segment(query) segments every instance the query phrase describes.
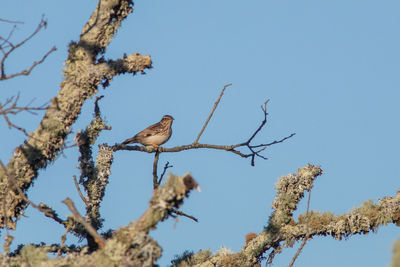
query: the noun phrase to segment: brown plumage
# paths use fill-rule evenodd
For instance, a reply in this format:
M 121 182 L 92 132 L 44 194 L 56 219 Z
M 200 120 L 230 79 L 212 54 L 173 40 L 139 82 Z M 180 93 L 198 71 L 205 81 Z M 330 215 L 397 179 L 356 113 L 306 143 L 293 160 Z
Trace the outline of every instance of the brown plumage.
M 167 142 L 172 134 L 172 130 L 171 126 L 174 119 L 171 115 L 164 115 L 161 120 L 161 121 L 148 127 L 131 138 L 126 140 L 121 144 L 128 144 L 139 143 L 145 146 L 150 146 L 157 147 Z

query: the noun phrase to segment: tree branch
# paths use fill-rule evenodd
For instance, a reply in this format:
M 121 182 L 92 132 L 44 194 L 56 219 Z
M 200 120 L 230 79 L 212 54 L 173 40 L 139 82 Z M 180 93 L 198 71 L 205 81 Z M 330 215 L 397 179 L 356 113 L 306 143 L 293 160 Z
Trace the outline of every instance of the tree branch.
M 97 158 L 97 167 L 92 156 L 92 146 L 96 141 L 99 135 L 102 130 L 111 130 L 111 127 L 106 125 L 106 121 L 102 120 L 98 101 L 104 97 L 102 96 L 96 98 L 94 110 L 94 118 L 84 131 L 77 134 L 75 140 L 79 147 L 80 155 L 79 160 L 81 173 L 80 182 L 83 186 L 86 192 L 86 198 L 80 193 L 81 197 L 86 205 L 86 219 L 96 231 L 101 228 L 103 220 L 100 215 L 100 204 L 104 196 L 105 188 L 108 183 L 108 177 L 110 173 L 108 166 L 108 163 L 111 167 L 112 158 L 104 157 L 107 153 L 103 153 L 108 151 L 100 148 Z M 90 250 L 93 250 L 97 249 L 97 244 L 93 238 L 88 234 L 87 239 Z M 104 172 L 103 169 L 104 163 L 108 169 Z M 79 186 L 75 181 L 79 193 L 80 191 Z
M 266 108 L 267 104 L 269 101 L 268 99 L 261 108 L 264 114 L 264 118 L 260 125 L 247 141 L 238 144 L 232 145 L 222 145 L 200 144 L 195 141 L 194 143 L 188 145 L 184 145 L 171 148 L 167 148 L 161 147 L 156 148 L 149 146 L 146 147 L 142 146 L 133 146 L 121 144 L 116 144 L 110 147 L 113 151 L 126 150 L 132 150 L 150 153 L 177 152 L 193 149 L 206 148 L 210 149 L 223 150 L 233 153 L 240 156 L 244 158 L 251 158 L 251 165 L 254 166 L 255 164 L 255 157 L 259 157 L 265 160 L 268 159 L 259 153 L 263 151 L 268 147 L 277 144 L 281 143 L 295 135 L 295 132 L 279 140 L 264 144 L 252 145 L 251 143 L 255 137 L 261 130 L 266 124 L 268 114 Z M 207 124 L 209 120 L 212 116 L 213 112 L 218 104 L 223 92 L 226 87 L 231 84 L 227 84 L 224 88 L 221 93 L 219 98 L 215 104 L 214 108 L 199 135 L 200 137 Z M 250 151 L 250 153 L 246 154 L 238 150 L 236 150 L 241 147 L 247 147 Z M 153 168 L 153 179 L 155 182 L 154 169 L 154 164 L 158 164 L 154 161 Z M 158 157 L 154 158 L 158 161 Z
M 75 175 L 73 175 L 73 177 L 74 183 L 79 195 L 83 202 L 84 202 L 85 206 L 88 206 L 88 204 L 80 189 L 78 182 Z
M 5 70 L 5 62 L 8 56 L 16 49 L 23 45 L 38 33 L 42 28 L 46 28 L 47 24 L 47 22 L 43 17 L 34 32 L 26 38 L 20 42 L 14 45 L 9 40 L 12 34 L 14 29 L 10 32 L 9 36 L 5 39 L 0 37 L 0 41 L 2 39 L 4 40 L 3 44 L 1 44 L 1 49 L 0 49 L 3 53 L 3 56 L 0 62 L 0 80 L 5 80 L 10 79 L 17 76 L 25 75 L 29 75 L 34 68 L 38 65 L 44 62 L 44 61 L 48 55 L 56 50 L 56 47 L 52 47 L 42 58 L 42 59 L 36 62 L 36 61 L 27 69 L 10 75 L 6 75 Z M 6 43 L 9 45 L 6 47 L 4 47 L 4 43 Z M 5 52 L 5 48 L 9 48 L 8 47 L 11 48 L 6 51 Z M 11 22 L 14 23 L 19 23 L 17 22 Z
M 171 209 L 171 213 L 172 212 L 178 215 L 186 217 L 193 220 L 193 221 L 198 222 L 198 219 L 193 216 L 187 214 L 183 212 L 176 209 Z
M 213 115 L 213 114 L 217 107 L 224 92 L 226 88 L 232 85 L 232 83 L 228 83 L 230 84 L 225 85 L 222 90 L 216 102 L 215 103 L 213 108 L 207 119 L 202 128 L 196 139 L 193 144 L 197 144 L 201 136 L 208 124 L 208 123 Z
M 165 174 L 167 169 L 170 168 L 174 167 L 171 165 L 170 166 L 168 160 L 164 167 L 163 171 L 159 179 L 158 184 L 161 184 L 161 182 Z
M 153 189 L 156 189 L 159 185 L 157 172 L 159 156 L 160 152 L 157 150 L 155 154 L 155 156 L 153 164 Z
M 170 148 L 159 147 L 159 152 L 179 152 L 192 149 L 208 148 L 209 149 L 224 150 L 235 154 L 245 158 L 251 157 L 255 153 L 258 153 L 262 151 L 254 151 L 254 153 L 245 154 L 235 149 L 235 148 L 247 146 L 246 142 L 234 145 L 222 145 L 202 144 L 199 143 L 195 144 L 184 145 Z M 123 150 L 134 151 L 138 151 L 142 152 L 153 153 L 158 150 L 154 148 L 149 146 L 146 147 L 142 146 L 132 146 L 120 144 L 117 144 L 113 146 L 108 146 L 115 151 Z M 294 136 L 296 134 L 292 134 L 282 139 L 269 144 L 265 144 L 266 147 L 271 145 L 280 143 Z
M 65 226 L 67 225 L 67 221 L 62 220 L 58 215 L 55 210 L 52 209 L 52 208 L 45 204 L 41 202 L 37 205 L 28 199 L 28 198 L 25 194 L 20 188 L 15 185 L 15 181 L 14 177 L 10 174 L 5 166 L 1 160 L 0 161 L 0 166 L 2 170 L 5 174 L 5 176 L 8 181 L 8 183 L 12 189 L 16 190 L 21 198 L 27 203 L 42 213 L 47 217 L 52 219 L 60 224 L 64 225 Z
M 335 215 L 330 212 L 323 213 L 312 211 L 307 212 L 298 216 L 298 223 L 293 219 L 293 213 L 306 190 L 311 190 L 315 178 L 324 173 L 318 166 L 308 165 L 299 169 L 297 173 L 284 176 L 280 178 L 276 186 L 278 192 L 272 205 L 274 211 L 270 217 L 268 226 L 265 227 L 263 232 L 259 234 L 246 245 L 239 252 L 227 255 L 221 255 L 217 254 L 194 264 L 194 266 L 206 266 L 211 263 L 215 266 L 224 266 L 223 263 L 229 257 L 230 266 L 253 266 L 262 256 L 267 251 L 272 248 L 281 247 L 280 243 L 285 243 L 285 247 L 287 246 L 292 247 L 295 241 L 301 240 L 306 237 L 311 238 L 318 235 L 324 236 L 329 235 L 339 240 L 345 237 L 357 234 L 366 234 L 372 231 L 376 231 L 378 227 L 390 223 L 394 223 L 400 227 L 400 191 L 393 197 L 385 197 L 381 199 L 375 204 L 371 201 L 365 202 L 359 207 L 354 209 L 348 213 L 340 215 Z
M 1 23 L 2 22 L 14 24 L 24 24 L 24 22 L 16 21 L 9 20 L 0 18 Z
M 308 232 L 307 234 L 303 239 L 303 241 L 300 246 L 296 253 L 289 264 L 288 267 L 292 267 L 294 263 L 298 257 L 305 245 L 306 244 L 309 237 Z M 311 194 L 311 189 L 310 189 L 307 202 L 306 216 L 308 217 L 310 204 Z M 307 233 L 308 231 L 308 220 L 307 222 Z
M 29 137 L 29 135 L 27 131 L 23 128 L 18 126 L 11 122 L 9 115 L 16 115 L 21 112 L 25 111 L 31 114 L 36 115 L 37 115 L 37 113 L 33 111 L 44 110 L 45 110 L 47 106 L 48 102 L 38 107 L 32 107 L 31 105 L 33 101 L 33 99 L 31 102 L 24 106 L 20 106 L 18 105 L 18 101 L 20 96 L 19 92 L 17 95 L 6 99 L 4 103 L 0 103 L 0 115 L 3 116 L 3 117 L 7 124 L 9 129 L 14 128 L 22 132 L 28 137 Z
M 85 220 L 79 213 L 76 209 L 76 208 L 73 202 L 70 198 L 66 198 L 63 202 L 65 204 L 66 204 L 69 209 L 73 214 L 74 217 L 76 221 L 82 224 L 90 235 L 94 238 L 95 242 L 99 245 L 100 248 L 103 248 L 105 244 L 105 239 L 100 235 L 97 232 L 92 226 L 92 225 Z
M 195 189 L 198 185 L 191 175 L 187 174 L 180 177 L 171 175 L 165 183 L 153 191 L 153 196 L 149 203 L 149 207 L 139 219 L 135 222 L 131 222 L 128 226 L 124 226 L 114 232 L 112 239 L 107 242 L 105 251 L 109 243 L 111 248 L 117 248 L 119 254 L 128 256 L 114 263 L 119 266 L 154 266 L 157 260 L 161 255 L 161 248 L 148 235 L 149 231 L 155 228 L 158 223 L 168 218 L 171 214 L 171 209 L 181 206 L 184 200 L 189 194 L 191 190 Z M 99 259 L 103 261 L 104 259 Z
M 97 93 L 98 87 L 105 80 L 110 80 L 113 73 L 120 74 L 111 67 L 109 72 L 103 72 L 103 64 L 99 64 L 96 59 L 104 51 L 125 18 L 133 11 L 131 0 L 121 0 L 108 2 L 100 1 L 88 22 L 83 28 L 79 43 L 70 43 L 68 58 L 65 63 L 64 76 L 58 96 L 52 99 L 50 107 L 47 108 L 46 113 L 36 130 L 32 133 L 24 144 L 16 148 L 13 156 L 7 166 L 8 171 L 15 177 L 17 187 L 23 190 L 27 190 L 37 176 L 39 170 L 46 167 L 48 163 L 53 161 L 64 148 L 66 138 L 70 132 L 70 128 L 77 118 L 85 101 Z M 7 201 L 4 213 L 0 216 L 0 227 L 5 227 L 6 221 L 8 227 L 14 229 L 17 221 L 27 205 L 13 190 L 9 190 L 4 173 L 0 171 L 0 195 L 4 195 Z M 125 70 L 129 72 L 133 70 L 140 71 L 151 67 L 150 56 L 135 55 L 128 57 L 131 62 Z

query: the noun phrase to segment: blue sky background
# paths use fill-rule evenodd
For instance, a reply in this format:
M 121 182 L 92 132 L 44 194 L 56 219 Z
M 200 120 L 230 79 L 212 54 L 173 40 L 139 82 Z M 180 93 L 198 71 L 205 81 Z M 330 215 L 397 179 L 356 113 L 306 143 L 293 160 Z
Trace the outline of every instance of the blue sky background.
M 399 18 L 400 2 L 396 1 L 224 1 L 181 1 L 135 1 L 135 10 L 123 24 L 106 53 L 106 58 L 119 58 L 125 53 L 151 54 L 154 68 L 145 75 L 116 77 L 106 90 L 100 89 L 98 95 L 106 95 L 100 103 L 101 111 L 113 131 L 102 131 L 97 144 L 120 142 L 160 119 L 164 114 L 174 115 L 173 135 L 166 147 L 188 144 L 194 141 L 223 86 L 231 83 L 200 142 L 212 144 L 234 144 L 247 140 L 262 120 L 261 104 L 268 98 L 269 122 L 254 142 L 269 142 L 295 132 L 296 136 L 282 144 L 271 147 L 264 152 L 269 161 L 257 160 L 254 168 L 249 161 L 227 152 L 208 150 L 197 150 L 160 155 L 160 167 L 168 160 L 174 167 L 170 170 L 178 176 L 190 171 L 202 188 L 202 193 L 193 192 L 180 210 L 199 218 L 199 224 L 182 217 L 176 222 L 172 219 L 162 223 L 151 234 L 164 249 L 159 265 L 166 266 L 175 254 L 188 250 L 210 249 L 214 252 L 224 245 L 236 252 L 243 246 L 245 234 L 252 231 L 259 233 L 267 222 L 275 193 L 274 184 L 280 176 L 291 173 L 308 163 L 320 165 L 326 173 L 315 182 L 310 209 L 341 214 L 361 205 L 363 201 L 394 195 L 399 188 L 399 142 L 400 55 Z M 18 41 L 34 30 L 43 13 L 48 21 L 48 28 L 10 56 L 5 66 L 9 74 L 28 67 L 32 61 L 40 59 L 54 44 L 58 50 L 28 76 L 0 82 L 0 101 L 21 92 L 21 105 L 35 98 L 37 106 L 57 95 L 69 41 L 78 40 L 81 29 L 96 6 L 95 1 L 14 1 L 1 3 L 0 18 L 24 21 L 25 25 L 19 25 L 13 40 Z M 114 229 L 138 218 L 146 210 L 152 191 L 152 163 L 154 155 L 131 151 L 116 152 L 109 185 L 101 209 L 105 221 L 103 230 Z M 351 237 L 343 242 L 327 237 L 317 237 L 308 243 L 294 266 L 387 266 L 390 262 L 393 242 L 400 237 L 400 228 L 390 225 L 379 228 L 378 233 Z M 36 203 L 42 201 L 54 207 L 63 218 L 71 214 L 61 202 L 67 197 L 72 198 L 83 213 L 84 209 L 74 186 L 72 176 L 79 176 L 77 147 L 64 151 L 57 161 L 44 170 L 29 191 L 29 198 Z M 50 243 L 58 242 L 65 229 L 31 208 L 27 208 L 27 216 L 19 221 L 13 244 L 44 241 Z M 0 159 L 7 163 L 14 150 L 26 137 L 16 130 L 8 130 L 5 121 L 0 121 L 1 144 Z M 81 115 L 68 139 L 70 143 L 77 130 L 85 128 L 92 118 L 94 98 L 85 104 Z M 23 114 L 11 119 L 29 131 L 35 130 L 42 116 Z M 298 248 L 298 244 L 275 257 L 275 266 L 287 266 Z M 6 36 L 11 25 L 0 24 L 0 36 Z M 305 212 L 307 200 L 303 200 L 296 214 Z M 77 239 L 68 234 L 67 244 L 75 243 Z

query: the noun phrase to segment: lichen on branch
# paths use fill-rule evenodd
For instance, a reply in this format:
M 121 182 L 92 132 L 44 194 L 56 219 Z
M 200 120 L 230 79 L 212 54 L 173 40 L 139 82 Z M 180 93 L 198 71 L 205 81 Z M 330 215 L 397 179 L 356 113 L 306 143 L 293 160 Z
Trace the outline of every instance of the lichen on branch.
M 97 7 L 88 22 L 83 29 L 79 41 L 70 43 L 68 58 L 65 63 L 64 76 L 58 96 L 53 98 L 50 106 L 46 109 L 46 113 L 36 130 L 30 134 L 26 142 L 16 148 L 13 156 L 7 165 L 7 170 L 15 177 L 16 185 L 25 192 L 32 184 L 40 169 L 46 168 L 47 164 L 55 160 L 57 156 L 65 147 L 64 142 L 77 118 L 85 101 L 95 95 L 102 82 L 111 80 L 112 76 L 126 72 L 135 73 L 152 67 L 150 57 L 134 54 L 123 59 L 110 62 L 107 66 L 103 63 L 97 62 L 97 58 L 104 52 L 122 22 L 133 10 L 131 0 L 104 0 L 99 2 Z M 0 169 L 0 202 L 4 204 L 5 209 L 1 209 L 0 226 L 15 229 L 16 223 L 28 204 L 8 184 L 4 172 Z

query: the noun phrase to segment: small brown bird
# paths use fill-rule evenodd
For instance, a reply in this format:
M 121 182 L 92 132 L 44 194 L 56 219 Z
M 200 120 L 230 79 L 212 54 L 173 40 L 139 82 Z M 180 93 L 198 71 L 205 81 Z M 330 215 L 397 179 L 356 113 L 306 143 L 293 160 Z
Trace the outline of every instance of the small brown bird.
M 122 144 L 128 144 L 139 143 L 145 146 L 152 146 L 156 148 L 168 141 L 172 134 L 172 130 L 171 126 L 174 119 L 171 115 L 164 115 L 161 120 L 161 121 L 157 123 L 150 126 L 144 130 L 135 135 L 135 136 L 124 141 Z

